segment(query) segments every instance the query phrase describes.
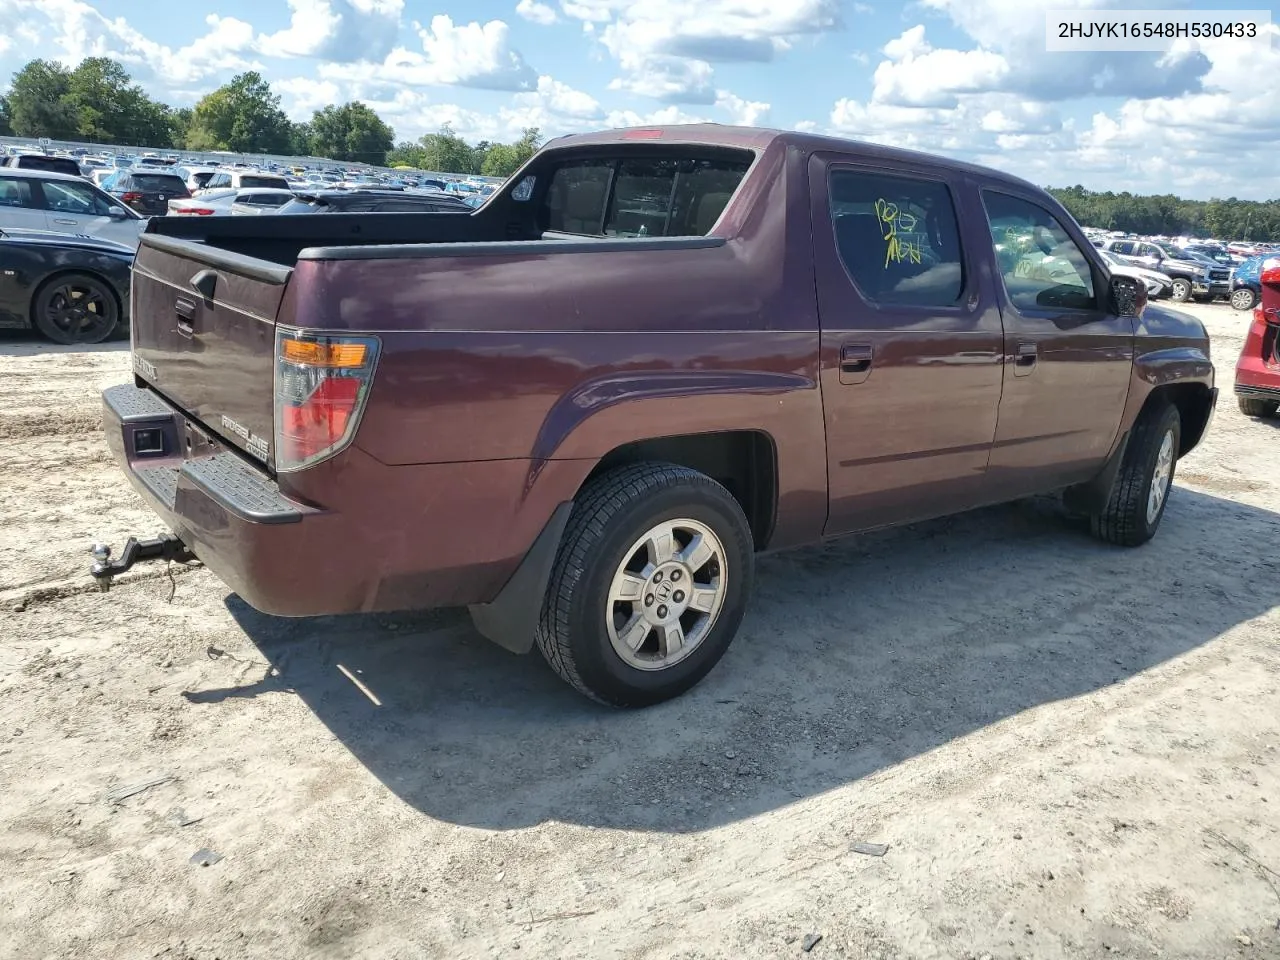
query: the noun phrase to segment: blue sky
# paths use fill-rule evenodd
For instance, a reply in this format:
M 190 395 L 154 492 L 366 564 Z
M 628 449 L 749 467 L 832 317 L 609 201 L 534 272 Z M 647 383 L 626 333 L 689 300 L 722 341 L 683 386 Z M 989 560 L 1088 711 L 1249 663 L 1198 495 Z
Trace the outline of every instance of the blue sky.
M 1064 7 L 1189 7 L 1173 1 L 918 0 L 903 4 L 825 0 L 186 0 L 0 0 L 0 19 L 11 28 L 0 39 L 0 86 L 29 58 L 44 55 L 73 65 L 87 55 L 114 55 L 154 97 L 186 106 L 242 69 L 259 69 L 296 120 L 329 103 L 359 98 L 377 109 L 405 140 L 449 123 L 467 139 L 512 139 L 527 125 L 551 135 L 608 126 L 706 119 L 812 130 L 903 145 L 984 162 L 1051 185 L 1263 199 L 1280 195 L 1280 44 L 1244 47 L 1236 41 L 1180 42 L 1168 52 L 1046 53 L 1043 10 Z M 1238 9 L 1249 4 L 1198 1 L 1195 9 Z

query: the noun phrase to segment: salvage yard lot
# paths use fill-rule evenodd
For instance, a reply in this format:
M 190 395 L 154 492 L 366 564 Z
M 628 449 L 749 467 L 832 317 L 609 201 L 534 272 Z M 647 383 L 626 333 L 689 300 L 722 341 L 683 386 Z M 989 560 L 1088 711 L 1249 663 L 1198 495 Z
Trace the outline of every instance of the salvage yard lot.
M 1241 417 L 1229 387 L 1248 317 L 1221 305 L 1189 307 L 1209 328 L 1223 396 L 1206 442 L 1179 466 L 1178 487 L 1154 543 L 1131 552 L 1101 545 L 1077 529 L 1051 500 L 1035 500 L 763 559 L 745 627 L 721 665 L 686 697 L 642 712 L 612 712 L 584 701 L 534 657 L 516 658 L 478 638 L 463 613 L 280 620 L 254 613 L 206 571 L 139 567 L 106 596 L 90 590 L 88 544 L 159 529 L 108 457 L 99 433 L 97 390 L 129 376 L 124 344 L 77 351 L 14 338 L 0 342 L 5 402 L 0 410 L 0 780 L 0 957 L 251 957 L 799 957 L 808 935 L 822 935 L 811 957 L 1280 957 L 1280 850 L 1280 425 Z M 855 840 L 889 844 L 879 859 L 849 850 Z M 113 803 L 107 792 L 171 777 Z M 223 857 L 208 867 L 188 862 L 203 847 Z

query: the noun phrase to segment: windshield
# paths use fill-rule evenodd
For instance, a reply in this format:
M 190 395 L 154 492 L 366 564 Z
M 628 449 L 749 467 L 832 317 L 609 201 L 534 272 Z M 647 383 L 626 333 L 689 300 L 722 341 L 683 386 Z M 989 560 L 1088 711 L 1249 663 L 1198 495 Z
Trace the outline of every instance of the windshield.
M 131 178 L 133 188 L 148 191 L 160 191 L 176 193 L 186 193 L 186 185 L 181 178 L 168 174 L 134 174 Z

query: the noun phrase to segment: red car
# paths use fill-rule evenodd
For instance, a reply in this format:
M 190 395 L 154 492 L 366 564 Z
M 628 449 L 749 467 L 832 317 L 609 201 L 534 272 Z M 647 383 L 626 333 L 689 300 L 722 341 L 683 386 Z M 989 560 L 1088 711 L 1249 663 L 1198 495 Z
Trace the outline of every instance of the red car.
M 1237 365 L 1235 387 L 1241 412 L 1252 417 L 1274 417 L 1280 405 L 1280 287 L 1280 257 L 1264 260 L 1260 274 L 1261 300 L 1254 311 L 1252 324 L 1246 339 Z

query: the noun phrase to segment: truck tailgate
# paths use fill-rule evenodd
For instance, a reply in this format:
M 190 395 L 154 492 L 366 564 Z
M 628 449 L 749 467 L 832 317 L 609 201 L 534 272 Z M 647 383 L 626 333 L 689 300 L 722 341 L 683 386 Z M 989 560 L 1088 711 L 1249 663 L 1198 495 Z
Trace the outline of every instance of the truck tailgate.
M 272 466 L 274 341 L 276 319 L 292 268 L 218 249 L 197 241 L 144 233 L 136 256 L 132 285 L 132 344 L 134 372 L 174 404 L 215 433 L 267 465 Z

